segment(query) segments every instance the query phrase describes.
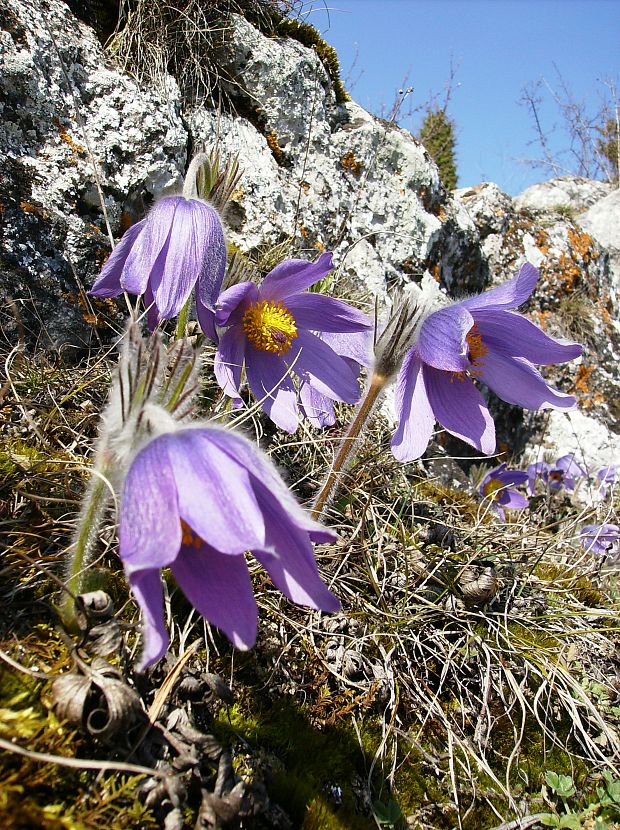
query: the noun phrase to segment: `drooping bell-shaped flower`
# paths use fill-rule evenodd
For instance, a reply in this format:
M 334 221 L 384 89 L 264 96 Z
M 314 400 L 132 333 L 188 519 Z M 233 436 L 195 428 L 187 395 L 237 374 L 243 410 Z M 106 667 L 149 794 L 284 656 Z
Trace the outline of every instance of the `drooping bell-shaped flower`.
M 112 252 L 90 292 L 93 296 L 114 297 L 125 291 L 134 295 L 143 295 L 151 331 L 161 319 L 170 319 L 178 316 L 194 289 L 197 309 L 212 309 L 219 294 L 226 267 L 226 247 L 220 215 L 213 206 L 199 198 L 196 187 L 196 178 L 199 167 L 206 162 L 206 157 L 200 154 L 190 164 L 186 177 L 182 195 L 165 197 L 156 202 L 146 217 L 129 228 Z
M 331 542 L 336 535 L 312 519 L 297 503 L 269 460 L 242 436 L 209 424 L 197 424 L 157 435 L 141 448 L 131 463 L 122 490 L 120 509 L 120 554 L 129 582 L 143 615 L 144 646 L 140 665 L 142 669 L 158 660 L 168 648 L 168 636 L 164 622 L 161 569 L 168 566 L 188 600 L 211 623 L 222 630 L 236 647 L 248 650 L 255 642 L 257 627 L 257 607 L 244 554 L 250 550 L 267 571 L 277 588 L 293 602 L 330 612 L 337 611 L 341 604 L 320 579 L 311 542 Z

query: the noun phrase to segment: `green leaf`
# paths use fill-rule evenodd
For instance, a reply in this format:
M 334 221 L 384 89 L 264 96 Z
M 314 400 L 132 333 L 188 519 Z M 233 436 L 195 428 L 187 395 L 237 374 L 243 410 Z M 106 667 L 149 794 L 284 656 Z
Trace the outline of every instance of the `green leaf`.
M 559 826 L 561 828 L 570 828 L 570 830 L 581 830 L 581 823 L 580 818 L 577 814 L 573 813 L 568 813 L 562 816 L 561 815 Z
M 540 816 L 540 823 L 546 826 L 555 827 L 559 827 L 559 817 L 555 814 L 550 813 Z
M 402 812 L 397 802 L 393 799 L 389 799 L 387 803 L 377 800 L 373 803 L 373 813 L 375 818 L 380 824 L 393 825 L 402 818 Z
M 559 796 L 565 798 L 575 794 L 575 790 L 572 778 L 569 776 L 558 774 L 552 771 L 545 771 L 545 780 L 548 786 Z

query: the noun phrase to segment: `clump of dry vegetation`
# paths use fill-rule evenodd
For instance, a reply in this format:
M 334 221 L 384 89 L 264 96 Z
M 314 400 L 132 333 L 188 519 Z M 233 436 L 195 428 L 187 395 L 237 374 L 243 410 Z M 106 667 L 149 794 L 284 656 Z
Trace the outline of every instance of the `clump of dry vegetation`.
M 620 754 L 618 661 L 618 579 L 578 545 L 578 528 L 601 510 L 566 498 L 543 501 L 501 525 L 462 477 L 430 475 L 426 462 L 400 466 L 389 453 L 389 428 L 380 416 L 367 434 L 325 521 L 338 532 L 338 543 L 317 549 L 321 575 L 342 600 L 343 613 L 332 617 L 290 606 L 255 564 L 252 573 L 262 621 L 256 648 L 240 654 L 193 611 L 171 581 L 168 585 L 167 614 L 172 640 L 170 659 L 141 676 L 133 674 L 138 619 L 117 559 L 113 510 L 102 531 L 90 588 L 105 591 L 115 604 L 103 616 L 86 607 L 82 631 L 67 635 L 57 618 L 66 555 L 114 353 L 90 353 L 79 368 L 68 368 L 46 356 L 18 350 L 6 355 L 0 461 L 5 549 L 2 561 L 0 735 L 2 752 L 0 815 L 5 827 L 175 827 L 498 827 L 517 818 L 579 816 L 611 825 L 620 817 L 608 807 L 592 807 L 608 773 L 615 782 Z M 304 426 L 294 437 L 277 432 L 257 411 L 249 410 L 240 425 L 272 455 L 300 499 L 310 505 L 332 457 L 341 429 L 318 432 Z M 203 408 L 221 420 L 231 419 L 212 387 L 211 355 L 205 355 Z M 574 791 L 562 801 L 548 782 L 549 773 L 570 777 Z M 96 628 L 115 620 L 114 637 L 103 637 Z M 68 688 L 80 697 L 79 706 L 68 705 Z

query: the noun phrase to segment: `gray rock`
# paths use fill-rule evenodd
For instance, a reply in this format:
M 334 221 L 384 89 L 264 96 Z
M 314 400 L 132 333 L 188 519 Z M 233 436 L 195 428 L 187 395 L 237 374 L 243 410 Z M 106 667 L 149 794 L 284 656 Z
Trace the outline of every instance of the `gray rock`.
M 596 202 L 610 193 L 611 185 L 607 183 L 574 176 L 564 176 L 530 186 L 515 198 L 515 203 L 518 209 L 526 208 L 532 210 L 565 210 L 571 211 L 575 214 L 587 209 Z
M 16 311 L 6 314 L 3 324 L 15 336 L 19 326 L 15 315 L 41 346 L 87 346 L 99 317 L 113 311 L 105 304 L 91 304 L 85 294 L 110 248 L 104 213 L 117 237 L 123 204 L 130 190 L 139 186 L 154 195 L 178 182 L 185 163 L 187 135 L 180 118 L 180 102 L 175 83 L 170 79 L 167 98 L 140 89 L 130 77 L 111 67 L 93 31 L 75 19 L 64 3 L 54 0 L 43 5 L 35 0 L 6 0 L 0 43 L 0 148 L 4 160 L 0 181 L 3 280 L 0 299 Z
M 611 269 L 613 276 L 613 287 L 617 297 L 620 293 L 620 189 L 615 189 L 608 195 L 596 202 L 584 213 L 577 218 L 583 228 L 590 233 L 600 246 L 606 250 L 609 256 Z

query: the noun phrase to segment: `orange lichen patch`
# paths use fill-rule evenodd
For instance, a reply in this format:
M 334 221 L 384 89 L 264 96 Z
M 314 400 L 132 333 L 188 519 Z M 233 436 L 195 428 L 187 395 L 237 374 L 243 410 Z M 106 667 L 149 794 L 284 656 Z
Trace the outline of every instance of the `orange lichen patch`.
M 72 153 L 77 156 L 87 156 L 87 150 L 82 146 L 76 142 L 74 140 L 68 132 L 61 126 L 57 124 L 60 140 L 69 147 Z
M 326 251 L 326 247 L 321 241 L 317 240 L 316 240 L 314 244 L 315 249 L 316 248 L 322 253 Z
M 439 263 L 436 263 L 431 267 L 430 272 L 436 282 L 440 282 L 441 276 L 441 268 Z
M 308 239 L 311 233 L 308 228 L 307 229 L 304 225 L 300 225 L 299 228 L 301 234 L 304 239 Z
M 26 213 L 33 215 L 45 220 L 49 219 L 49 214 L 45 210 L 30 203 L 25 201 L 20 201 L 19 207 Z
M 281 146 L 280 146 L 276 132 L 272 130 L 266 133 L 265 137 L 270 150 L 275 160 L 279 166 L 284 166 L 286 162 L 286 156 Z
M 568 292 L 572 292 L 579 280 L 582 274 L 582 269 L 574 260 L 563 252 L 558 259 L 557 275 L 562 284 L 563 288 Z
M 549 239 L 548 233 L 543 229 L 539 229 L 535 240 L 535 244 L 538 249 L 546 256 L 548 255 L 550 250 Z
M 442 204 L 439 208 L 438 214 L 437 215 L 441 222 L 445 222 L 448 217 L 447 213 L 443 205 Z
M 106 328 L 109 324 L 109 317 L 115 313 L 115 306 L 113 300 L 109 298 L 88 298 L 85 293 L 80 291 L 77 295 L 71 292 L 63 293 L 63 299 L 70 304 L 79 306 L 84 320 L 89 325 L 95 328 Z
M 351 150 L 340 157 L 340 163 L 342 168 L 349 171 L 358 178 L 361 174 L 364 166 L 362 162 L 357 159 Z
M 591 375 L 594 367 L 591 365 L 581 364 L 577 369 L 574 386 L 575 391 L 583 395 L 590 395 L 590 390 L 588 384 Z
M 568 234 L 568 240 L 571 247 L 583 260 L 586 263 L 598 259 L 599 253 L 595 248 L 593 239 L 588 233 L 579 231 L 569 227 Z

